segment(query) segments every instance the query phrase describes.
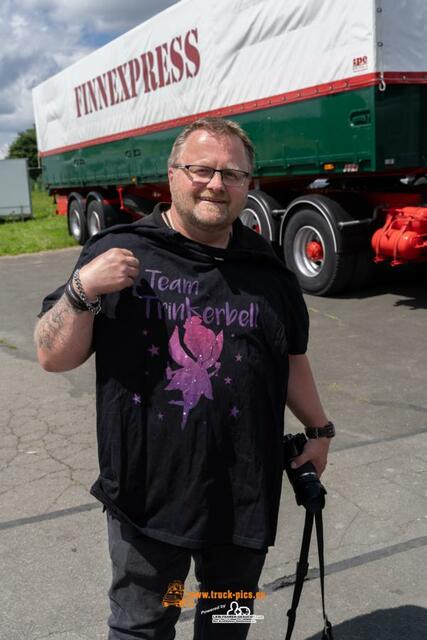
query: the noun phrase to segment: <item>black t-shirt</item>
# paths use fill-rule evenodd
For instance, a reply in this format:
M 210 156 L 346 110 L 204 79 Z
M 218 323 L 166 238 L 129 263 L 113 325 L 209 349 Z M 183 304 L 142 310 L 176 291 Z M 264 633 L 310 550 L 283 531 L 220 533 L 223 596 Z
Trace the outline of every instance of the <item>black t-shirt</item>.
M 306 352 L 308 329 L 307 311 L 296 279 L 280 262 L 267 242 L 236 220 L 230 245 L 224 250 L 193 242 L 165 225 L 159 204 L 151 215 L 133 224 L 114 227 L 87 241 L 76 266 L 81 266 L 112 247 L 129 248 L 140 261 L 140 274 L 133 287 L 103 296 L 101 313 L 95 319 L 93 339 L 96 356 L 97 422 L 100 474 L 90 492 L 117 515 L 138 527 L 145 535 L 176 545 L 194 549 L 227 542 L 262 550 L 275 541 L 282 477 L 281 445 L 288 376 L 288 355 Z M 44 299 L 42 313 L 51 307 L 63 292 L 63 286 Z

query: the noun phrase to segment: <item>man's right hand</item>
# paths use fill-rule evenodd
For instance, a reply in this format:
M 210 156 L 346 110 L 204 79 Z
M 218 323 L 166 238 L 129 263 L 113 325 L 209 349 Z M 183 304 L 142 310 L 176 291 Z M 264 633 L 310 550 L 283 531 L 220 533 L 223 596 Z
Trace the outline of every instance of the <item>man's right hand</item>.
M 76 311 L 72 306 L 64 294 L 56 303 L 38 322 L 35 331 L 38 358 L 41 365 L 46 371 L 67 371 L 78 366 L 87 360 L 93 350 L 93 331 L 94 315 L 87 312 Z M 88 299 L 93 300 L 99 295 L 120 291 L 126 287 L 132 286 L 139 272 L 139 261 L 132 252 L 126 249 L 114 248 L 98 256 L 81 268 L 80 273 L 81 284 Z
M 98 256 L 81 268 L 79 274 L 83 289 L 86 295 L 89 300 L 95 300 L 97 296 L 109 293 L 121 291 L 124 288 L 132 286 L 139 272 L 140 265 L 139 261 L 129 249 L 113 248 Z

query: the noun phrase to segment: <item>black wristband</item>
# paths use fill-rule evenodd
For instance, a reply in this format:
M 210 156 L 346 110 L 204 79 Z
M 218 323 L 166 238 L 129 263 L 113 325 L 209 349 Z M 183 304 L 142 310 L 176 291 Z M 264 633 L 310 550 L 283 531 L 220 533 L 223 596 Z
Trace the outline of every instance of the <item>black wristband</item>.
M 88 311 L 87 307 L 81 300 L 77 295 L 72 286 L 71 280 L 67 282 L 64 292 L 65 296 L 66 294 L 67 299 L 72 307 L 77 310 L 84 311 Z
M 322 427 L 305 427 L 305 433 L 308 439 L 316 439 L 324 437 L 328 438 L 332 438 L 336 435 L 335 427 L 333 423 L 329 421 L 327 424 Z

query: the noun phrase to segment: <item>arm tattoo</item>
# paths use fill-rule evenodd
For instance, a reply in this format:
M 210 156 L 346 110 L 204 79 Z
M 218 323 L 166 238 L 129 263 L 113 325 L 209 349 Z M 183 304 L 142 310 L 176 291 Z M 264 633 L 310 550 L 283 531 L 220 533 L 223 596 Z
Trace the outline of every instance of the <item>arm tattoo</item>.
M 50 350 L 55 347 L 55 343 L 64 343 L 65 339 L 64 330 L 64 326 L 67 315 L 74 314 L 78 315 L 85 312 L 84 311 L 74 308 L 69 302 L 64 294 L 58 301 L 40 320 L 36 330 L 37 343 L 39 348 L 43 348 Z

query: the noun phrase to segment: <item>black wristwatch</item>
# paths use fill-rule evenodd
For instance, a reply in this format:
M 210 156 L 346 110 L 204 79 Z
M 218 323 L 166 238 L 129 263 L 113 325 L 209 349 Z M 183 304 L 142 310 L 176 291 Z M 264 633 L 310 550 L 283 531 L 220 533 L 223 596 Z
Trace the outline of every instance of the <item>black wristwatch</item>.
M 316 439 L 324 437 L 329 438 L 333 438 L 336 434 L 335 427 L 333 423 L 329 421 L 327 424 L 322 427 L 305 427 L 305 433 L 308 439 Z

